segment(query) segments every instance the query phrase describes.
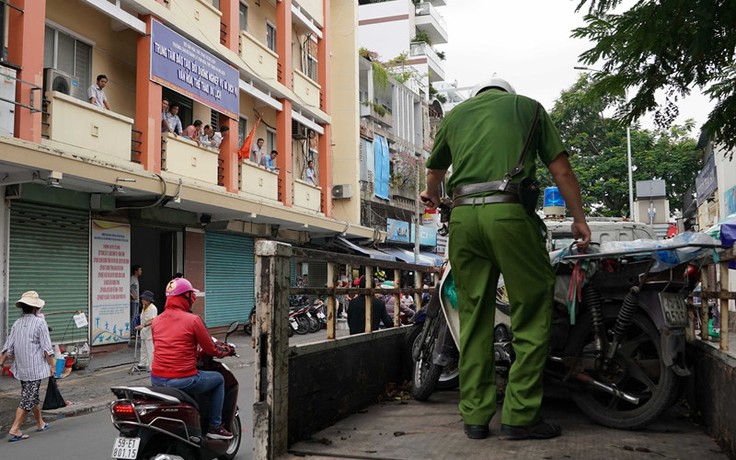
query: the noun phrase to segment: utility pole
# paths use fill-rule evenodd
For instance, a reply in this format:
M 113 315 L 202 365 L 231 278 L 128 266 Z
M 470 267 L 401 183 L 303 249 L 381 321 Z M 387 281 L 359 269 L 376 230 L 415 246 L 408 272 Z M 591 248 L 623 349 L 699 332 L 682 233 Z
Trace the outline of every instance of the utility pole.
M 627 136 L 627 149 L 628 171 L 629 202 L 630 212 L 630 218 L 633 222 L 634 218 L 634 206 L 633 183 L 632 158 L 631 148 L 631 144 L 630 129 L 628 126 L 626 130 Z

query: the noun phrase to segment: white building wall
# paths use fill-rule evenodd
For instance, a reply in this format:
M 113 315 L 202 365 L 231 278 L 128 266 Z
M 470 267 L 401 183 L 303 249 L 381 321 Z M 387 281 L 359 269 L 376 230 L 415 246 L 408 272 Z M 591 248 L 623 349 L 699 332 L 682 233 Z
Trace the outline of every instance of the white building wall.
M 414 13 L 415 8 L 411 0 L 396 0 L 392 1 L 359 6 L 359 22 L 378 20 L 392 18 L 403 18 L 401 19 L 392 19 L 385 22 L 378 22 L 360 25 L 359 42 L 361 47 L 377 52 L 381 61 L 387 61 L 394 58 L 403 53 L 409 53 L 409 44 L 415 33 Z

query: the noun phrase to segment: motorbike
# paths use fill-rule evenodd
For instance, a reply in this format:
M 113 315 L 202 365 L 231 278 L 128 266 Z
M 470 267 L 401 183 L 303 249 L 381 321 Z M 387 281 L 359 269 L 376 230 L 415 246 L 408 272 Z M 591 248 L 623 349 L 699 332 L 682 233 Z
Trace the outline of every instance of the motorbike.
M 691 374 L 685 359 L 687 316 L 686 299 L 699 280 L 699 269 L 686 261 L 656 272 L 652 270 L 656 256 L 652 251 L 627 251 L 619 253 L 599 253 L 559 256 L 555 271 L 557 288 L 553 309 L 550 347 L 545 374 L 545 383 L 560 385 L 568 390 L 575 404 L 592 420 L 604 426 L 622 429 L 637 429 L 648 425 L 676 401 L 681 380 Z M 459 325 L 451 266 L 446 261 L 436 293 L 427 306 L 426 319 L 411 351 L 415 363 L 413 397 L 419 400 L 426 400 L 436 388 L 445 366 L 457 367 Z M 493 351 L 496 365 L 497 389 L 501 400 L 515 358 L 512 347 L 513 331 L 502 279 L 497 290 Z M 580 289 L 581 299 L 574 312 L 568 307 L 570 279 L 579 275 L 582 262 L 590 265 L 587 281 Z
M 237 404 L 238 381 L 225 364 L 209 356 L 201 354 L 197 368 L 221 373 L 225 381 L 225 393 L 222 416 L 226 428 L 233 433 L 233 438 L 228 440 L 212 439 L 206 436 L 208 425 L 208 398 L 206 394 L 192 396 L 178 389 L 152 386 L 117 386 L 111 388 L 117 399 L 110 404 L 111 421 L 120 434 L 114 441 L 111 457 L 119 459 L 154 460 L 208 460 L 212 459 L 229 460 L 234 459 L 240 447 L 242 428 Z M 222 343 L 213 338 L 218 348 L 227 347 L 230 356 L 236 356 L 235 346 L 227 343 L 227 339 L 239 326 L 238 322 L 232 322 Z

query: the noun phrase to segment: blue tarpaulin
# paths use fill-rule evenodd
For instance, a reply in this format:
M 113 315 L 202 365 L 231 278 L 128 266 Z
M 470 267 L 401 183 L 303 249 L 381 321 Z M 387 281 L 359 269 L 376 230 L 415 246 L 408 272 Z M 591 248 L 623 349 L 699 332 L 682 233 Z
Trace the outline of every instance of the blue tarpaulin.
M 389 196 L 390 164 L 390 155 L 387 140 L 382 136 L 376 134 L 373 141 L 374 151 L 374 193 L 376 197 L 388 200 Z

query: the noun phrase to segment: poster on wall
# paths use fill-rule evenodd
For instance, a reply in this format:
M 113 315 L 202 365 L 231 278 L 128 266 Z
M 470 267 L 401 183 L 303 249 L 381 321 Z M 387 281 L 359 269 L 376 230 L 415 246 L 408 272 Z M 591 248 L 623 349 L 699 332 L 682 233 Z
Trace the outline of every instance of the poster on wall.
M 130 249 L 131 233 L 129 224 L 92 220 L 91 270 L 91 302 L 92 308 L 91 323 L 92 335 L 91 345 L 95 346 L 126 342 L 130 340 Z

